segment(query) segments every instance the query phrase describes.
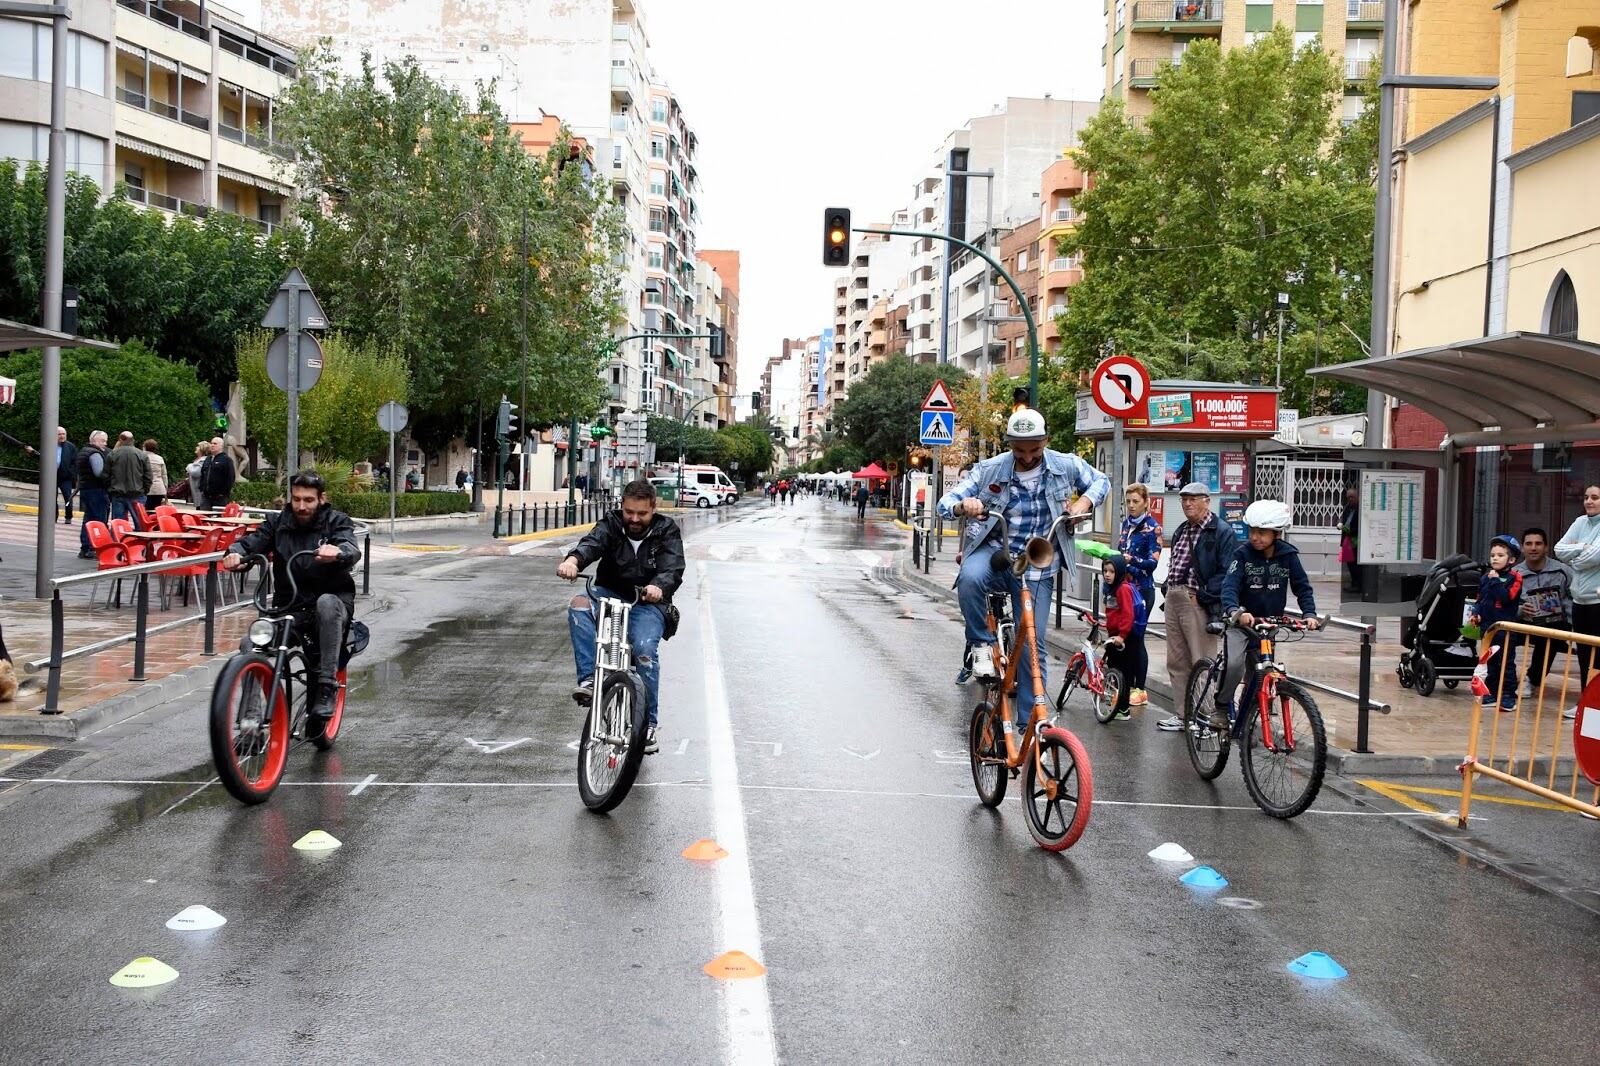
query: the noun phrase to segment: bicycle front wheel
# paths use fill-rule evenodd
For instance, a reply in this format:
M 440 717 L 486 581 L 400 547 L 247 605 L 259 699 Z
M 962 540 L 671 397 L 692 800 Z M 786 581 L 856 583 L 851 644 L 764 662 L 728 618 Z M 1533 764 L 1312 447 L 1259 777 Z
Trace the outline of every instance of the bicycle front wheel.
M 1003 737 L 1003 722 L 994 705 L 983 701 L 974 709 L 969 732 L 969 754 L 973 779 L 981 803 L 988 808 L 997 807 L 1005 798 L 1009 777 L 1006 750 Z
M 306 719 L 305 732 L 306 738 L 320 751 L 326 751 L 332 748 L 341 728 L 347 693 L 347 671 L 342 669 L 337 672 L 336 680 L 338 688 L 333 715 L 324 721 L 308 715 Z
M 1317 707 L 1307 692 L 1292 682 L 1278 681 L 1275 705 L 1269 715 L 1270 737 L 1262 733 L 1262 717 L 1257 707 L 1249 709 L 1251 717 L 1241 755 L 1243 776 L 1252 799 L 1268 814 L 1283 819 L 1295 817 L 1311 805 L 1320 789 L 1326 769 L 1327 749 L 1324 726 Z M 1292 744 L 1286 743 L 1286 734 L 1292 737 Z
M 1198 660 L 1193 667 L 1182 712 L 1184 737 L 1190 759 L 1200 777 L 1205 780 L 1213 780 L 1221 774 L 1228 760 L 1231 740 L 1227 727 L 1220 730 L 1211 728 L 1209 721 L 1219 677 L 1213 660 Z
M 290 714 L 282 684 L 271 661 L 258 654 L 237 655 L 226 664 L 214 687 L 209 718 L 210 741 L 217 775 L 229 793 L 241 802 L 254 805 L 268 799 L 283 776 L 290 740 Z
M 615 808 L 624 800 L 634 781 L 643 758 L 648 722 L 646 696 L 642 683 L 633 674 L 615 673 L 605 679 L 602 691 L 586 717 L 579 746 L 578 781 L 581 798 L 588 808 L 597 813 L 605 813 Z
M 1092 773 L 1089 758 L 1080 741 L 1069 731 L 1059 727 L 1046 727 L 1041 732 L 1037 753 L 1025 762 L 1023 801 L 1025 816 L 1030 833 L 1042 848 L 1053 851 L 1064 851 L 1080 838 L 1088 822 L 1092 800 Z

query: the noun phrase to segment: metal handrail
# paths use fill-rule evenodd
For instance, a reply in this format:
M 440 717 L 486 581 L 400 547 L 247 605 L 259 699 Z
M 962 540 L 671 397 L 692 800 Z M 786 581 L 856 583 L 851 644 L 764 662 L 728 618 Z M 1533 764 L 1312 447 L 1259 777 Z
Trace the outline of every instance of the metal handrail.
M 129 577 L 187 568 L 202 562 L 220 561 L 226 553 L 218 551 L 201 555 L 190 555 L 172 559 L 123 566 L 52 578 L 50 584 L 57 590 L 102 580 Z

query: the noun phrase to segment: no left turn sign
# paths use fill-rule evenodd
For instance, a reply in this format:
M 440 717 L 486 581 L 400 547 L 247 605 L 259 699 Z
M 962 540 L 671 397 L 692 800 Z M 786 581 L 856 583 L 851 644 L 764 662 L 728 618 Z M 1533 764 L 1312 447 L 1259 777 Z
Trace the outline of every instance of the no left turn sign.
M 1095 403 L 1108 417 L 1125 418 L 1141 408 L 1149 397 L 1151 385 L 1148 373 L 1141 363 L 1129 356 L 1119 355 L 1102 360 L 1092 373 L 1090 387 Z

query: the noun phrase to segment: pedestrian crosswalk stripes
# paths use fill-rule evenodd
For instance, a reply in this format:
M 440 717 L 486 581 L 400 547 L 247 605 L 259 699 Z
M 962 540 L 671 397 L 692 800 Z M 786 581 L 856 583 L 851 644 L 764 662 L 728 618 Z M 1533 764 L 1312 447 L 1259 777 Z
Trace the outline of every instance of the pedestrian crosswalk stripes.
M 893 562 L 893 553 L 858 549 L 829 549 L 806 546 L 731 544 L 690 540 L 685 547 L 688 558 L 723 563 L 759 563 L 770 565 L 824 566 L 872 569 L 888 566 Z

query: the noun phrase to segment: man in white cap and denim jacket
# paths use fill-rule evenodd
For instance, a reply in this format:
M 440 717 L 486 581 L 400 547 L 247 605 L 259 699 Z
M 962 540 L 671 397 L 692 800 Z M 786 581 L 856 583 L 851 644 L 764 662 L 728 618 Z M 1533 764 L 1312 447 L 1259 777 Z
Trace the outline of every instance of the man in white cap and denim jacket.
M 1210 511 L 1210 491 L 1204 483 L 1190 482 L 1179 489 L 1185 520 L 1172 535 L 1163 608 L 1167 634 L 1167 660 L 1174 711 L 1182 711 L 1194 662 L 1215 656 L 1217 639 L 1206 633 L 1206 623 L 1219 616 L 1223 579 L 1239 543 L 1233 527 Z M 1156 723 L 1164 731 L 1181 731 L 1182 718 L 1177 713 Z
M 996 676 L 991 649 L 996 637 L 988 627 L 987 598 L 991 591 L 1010 590 L 1015 611 L 1020 616 L 1021 584 L 1009 568 L 996 572 L 989 561 L 1001 547 L 995 536 L 1000 513 L 1006 517 L 1010 554 L 1018 556 L 1029 538 L 1047 534 L 1052 523 L 1065 512 L 1083 515 L 1102 502 L 1111 488 L 1107 476 L 1076 455 L 1048 449 L 1045 420 L 1037 411 L 1022 407 L 1009 418 L 1006 434 L 1010 451 L 976 464 L 964 480 L 938 501 L 938 512 L 948 520 L 963 516 L 979 520 L 968 531 L 957 581 L 958 597 L 965 624 L 969 664 L 962 674 L 982 679 Z M 1061 559 L 1068 558 L 1073 530 L 1065 527 L 1058 533 L 1054 559 L 1045 570 L 1030 568 L 1024 576 L 1035 604 L 1049 604 Z M 1047 700 L 1045 692 L 1033 693 L 1031 671 L 1019 668 L 1018 721 L 1026 724 L 1035 701 Z M 1046 659 L 1042 625 L 1035 628 L 1042 683 Z

